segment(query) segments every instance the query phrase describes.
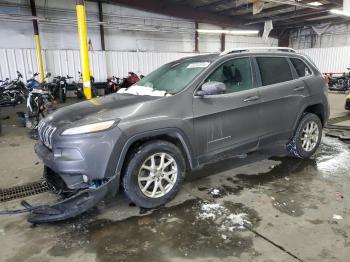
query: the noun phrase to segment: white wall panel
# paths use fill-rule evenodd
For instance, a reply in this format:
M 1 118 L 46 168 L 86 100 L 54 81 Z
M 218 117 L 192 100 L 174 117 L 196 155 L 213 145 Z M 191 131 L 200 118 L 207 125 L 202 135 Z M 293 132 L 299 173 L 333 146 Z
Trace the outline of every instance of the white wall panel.
M 184 57 L 194 55 L 194 53 L 182 53 L 148 52 L 130 52 L 110 51 L 106 51 L 107 69 L 107 73 L 109 77 L 113 75 L 120 77 L 126 76 L 128 72 L 132 71 L 138 74 L 147 74 L 164 64 Z
M 37 69 L 36 53 L 34 49 L 0 49 L 0 79 L 4 79 L 7 77 L 13 79 L 17 77 L 16 71 L 21 72 L 26 80 L 26 73 Z
M 349 59 L 350 55 L 350 46 L 345 46 L 343 47 L 322 48 L 302 49 L 298 50 L 298 52 L 303 53 L 309 56 L 313 60 L 320 70 L 321 72 L 326 73 L 338 73 L 347 72 L 347 68 L 350 68 L 350 63 Z
M 147 74 L 165 63 L 176 60 L 183 57 L 194 55 L 193 53 L 137 52 L 105 51 L 95 51 L 89 53 L 90 65 L 91 71 L 96 81 L 106 81 L 106 78 L 113 75 L 120 77 L 126 76 L 129 71 L 133 71 L 139 74 Z M 0 49 L 0 79 L 4 79 L 8 77 L 12 79 L 16 78 L 16 70 L 20 71 L 23 75 L 25 80 L 31 77 L 33 73 L 37 72 L 37 65 L 35 49 Z M 44 68 L 45 72 L 50 72 L 53 76 L 62 75 L 68 75 L 74 77 L 75 81 L 79 81 L 80 61 L 79 50 L 43 50 Z
M 257 47 L 261 46 L 263 47 L 278 46 L 278 40 L 273 38 L 263 39 L 265 38 L 254 36 L 237 36 L 227 35 L 226 38 L 226 49 L 244 47 Z

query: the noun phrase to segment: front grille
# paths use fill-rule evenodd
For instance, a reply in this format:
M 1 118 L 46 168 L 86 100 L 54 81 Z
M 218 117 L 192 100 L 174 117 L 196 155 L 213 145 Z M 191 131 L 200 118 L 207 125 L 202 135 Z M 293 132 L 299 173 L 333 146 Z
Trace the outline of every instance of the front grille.
M 52 126 L 47 124 L 43 121 L 41 121 L 38 126 L 38 131 L 39 137 L 43 144 L 49 148 L 52 149 L 52 137 L 56 130 L 56 127 L 52 127 Z

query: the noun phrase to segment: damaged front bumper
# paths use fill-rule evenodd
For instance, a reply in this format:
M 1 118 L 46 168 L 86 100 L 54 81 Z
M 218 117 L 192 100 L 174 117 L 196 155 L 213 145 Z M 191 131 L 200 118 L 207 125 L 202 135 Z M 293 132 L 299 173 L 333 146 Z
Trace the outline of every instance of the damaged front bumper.
M 57 134 L 52 139 L 53 142 L 51 147 L 46 146 L 42 141 L 35 145 L 35 152 L 42 161 L 44 165 L 44 177 L 47 183 L 52 190 L 64 197 L 64 200 L 52 205 L 45 205 L 28 209 L 31 213 L 27 220 L 32 223 L 43 223 L 66 220 L 81 214 L 95 206 L 108 195 L 116 195 L 119 189 L 120 170 L 118 169 L 116 159 L 119 159 L 120 150 L 122 141 L 122 132 L 116 127 L 109 130 L 102 132 L 81 135 L 63 136 Z
M 31 209 L 31 214 L 27 217 L 28 222 L 35 224 L 46 223 L 60 221 L 72 218 L 85 212 L 95 206 L 108 195 L 116 195 L 119 187 L 119 182 L 116 175 L 110 178 L 109 180 L 102 184 L 98 187 L 93 189 L 92 188 L 84 189 L 79 191 L 75 194 L 57 203 L 50 205 L 44 205 L 32 208 Z

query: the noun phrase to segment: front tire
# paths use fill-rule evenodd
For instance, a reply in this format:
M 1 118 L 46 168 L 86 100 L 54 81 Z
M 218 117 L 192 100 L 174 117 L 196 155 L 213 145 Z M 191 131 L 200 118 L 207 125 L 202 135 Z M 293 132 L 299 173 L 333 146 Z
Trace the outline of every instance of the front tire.
M 293 137 L 287 146 L 287 150 L 292 156 L 296 158 L 305 159 L 311 157 L 315 153 L 319 146 L 321 142 L 322 134 L 322 124 L 320 118 L 316 115 L 312 113 L 305 113 L 302 118 Z
M 181 152 L 174 144 L 164 141 L 153 141 L 143 145 L 129 157 L 129 161 L 122 182 L 125 192 L 128 198 L 139 207 L 148 208 L 154 208 L 163 205 L 171 200 L 175 197 L 181 186 L 184 177 L 185 169 L 185 161 Z
M 65 103 L 66 101 L 66 93 L 64 89 L 64 88 L 61 87 L 59 90 L 59 99 L 60 103 Z

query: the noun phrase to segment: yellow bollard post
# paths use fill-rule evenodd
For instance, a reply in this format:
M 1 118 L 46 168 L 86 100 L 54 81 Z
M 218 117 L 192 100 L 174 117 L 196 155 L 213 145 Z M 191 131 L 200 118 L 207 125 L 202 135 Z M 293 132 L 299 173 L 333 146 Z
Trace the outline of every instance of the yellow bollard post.
M 42 55 L 40 39 L 38 27 L 38 23 L 36 19 L 36 13 L 35 0 L 30 0 L 31 9 L 32 15 L 34 19 L 33 20 L 34 38 L 35 42 L 37 59 L 38 66 L 38 70 L 40 75 L 40 79 L 42 83 L 45 79 L 44 69 Z
M 87 28 L 86 23 L 86 12 L 84 0 L 77 0 L 76 3 L 76 7 L 78 27 L 78 31 L 80 46 L 80 57 L 83 79 L 83 86 L 84 92 L 86 99 L 91 99 L 92 97 L 91 87 L 90 74 L 89 60 L 88 51 Z

